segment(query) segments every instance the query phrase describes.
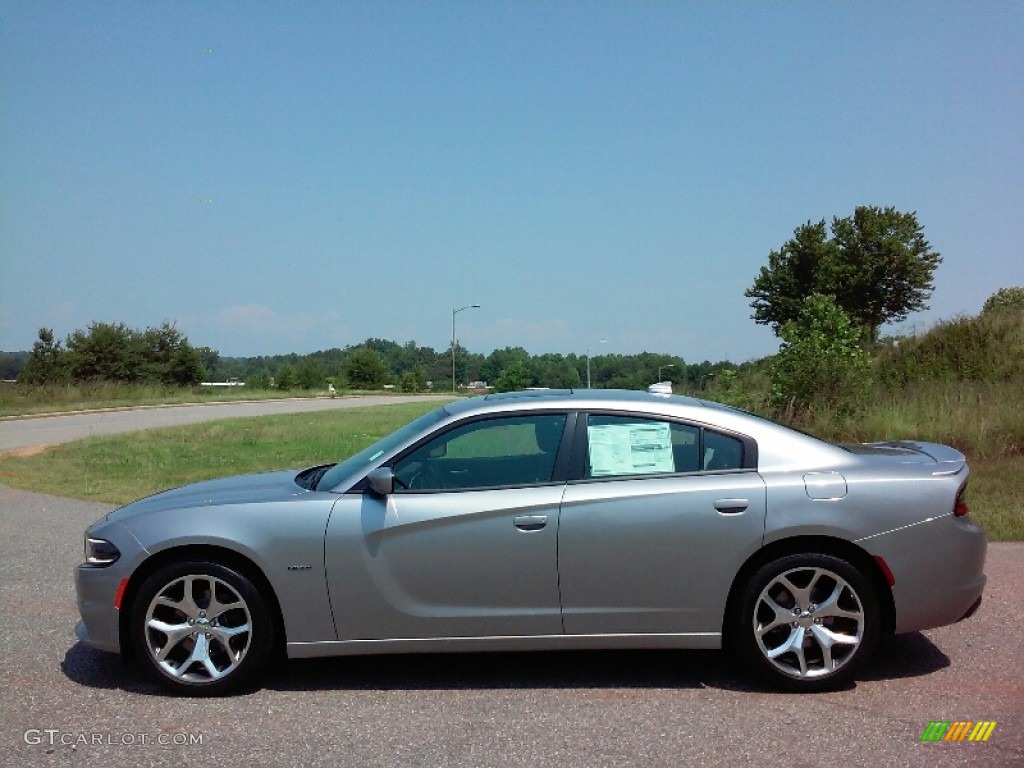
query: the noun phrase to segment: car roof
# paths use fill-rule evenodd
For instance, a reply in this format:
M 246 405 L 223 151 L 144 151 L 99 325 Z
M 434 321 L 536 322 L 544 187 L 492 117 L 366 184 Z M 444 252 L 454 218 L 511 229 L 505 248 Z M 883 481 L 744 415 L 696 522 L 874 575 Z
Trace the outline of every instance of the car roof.
M 788 469 L 834 466 L 851 463 L 852 455 L 838 446 L 756 415 L 719 403 L 686 396 L 657 394 L 634 390 L 538 389 L 514 392 L 490 394 L 456 401 L 442 407 L 454 418 L 480 415 L 549 409 L 584 410 L 613 410 L 688 420 L 715 428 L 748 436 L 758 442 L 759 449 L 759 463 L 763 468 Z
M 519 408 L 534 409 L 547 407 L 580 409 L 602 407 L 629 410 L 629 405 L 635 405 L 646 411 L 661 411 L 665 405 L 699 407 L 722 407 L 715 403 L 711 403 L 696 398 L 673 395 L 653 394 L 638 390 L 588 389 L 531 389 L 512 392 L 494 393 L 458 401 L 445 406 L 447 410 L 455 416 L 474 411 L 513 410 Z

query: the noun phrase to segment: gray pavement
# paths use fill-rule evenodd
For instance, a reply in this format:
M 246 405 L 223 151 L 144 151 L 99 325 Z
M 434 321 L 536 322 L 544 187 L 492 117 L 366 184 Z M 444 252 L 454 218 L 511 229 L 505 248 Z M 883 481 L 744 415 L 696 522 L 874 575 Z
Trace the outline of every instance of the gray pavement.
M 727 655 L 717 652 L 576 653 L 415 656 L 284 662 L 256 692 L 218 701 L 166 697 L 117 657 L 94 651 L 76 642 L 72 569 L 80 559 L 82 529 L 112 508 L 108 506 L 0 488 L 0 713 L 0 765 L 217 766 L 584 766 L 886 766 L 1024 766 L 1024 649 L 1020 629 L 1024 606 L 1024 543 L 991 546 L 985 604 L 974 618 L 954 626 L 902 637 L 888 643 L 856 686 L 844 692 L 808 696 L 774 693 L 754 686 Z M 997 720 L 998 724 L 987 743 L 920 743 L 929 720 Z M 157 745 L 160 739 L 202 739 L 201 745 Z
M 414 656 L 282 662 L 257 691 L 224 700 L 168 698 L 115 656 L 94 651 L 76 642 L 73 569 L 81 558 L 81 533 L 112 506 L 34 494 L 0 487 L 0 719 L 0 765 L 207 766 L 560 766 L 843 766 L 1024 766 L 1024 647 L 1020 629 L 1024 608 L 1024 543 L 991 545 L 985 602 L 977 616 L 957 625 L 889 640 L 855 686 L 845 691 L 811 696 L 776 693 L 753 684 L 728 655 L 718 652 L 617 652 Z M 61 441 L 83 429 L 95 434 L 222 416 L 202 405 L 199 410 L 159 409 L 68 424 L 43 427 L 16 448 Z M 987 743 L 920 743 L 924 728 L 933 720 L 995 720 L 998 724 Z M 304 407 L 347 407 L 338 401 L 303 401 Z
M 0 453 L 39 446 L 58 444 L 92 436 L 136 431 L 158 427 L 173 426 L 227 418 L 281 414 L 435 400 L 442 402 L 452 399 L 442 395 L 395 395 L 254 401 L 230 403 L 144 407 L 128 409 L 117 409 L 36 417 L 17 418 L 0 420 Z

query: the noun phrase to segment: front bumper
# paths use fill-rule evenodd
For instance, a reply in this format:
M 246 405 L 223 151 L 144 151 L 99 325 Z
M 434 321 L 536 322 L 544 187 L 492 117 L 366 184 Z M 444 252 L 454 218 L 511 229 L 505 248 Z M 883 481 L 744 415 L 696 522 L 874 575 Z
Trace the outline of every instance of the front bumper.
M 128 579 L 148 554 L 146 550 L 123 524 L 115 521 L 103 520 L 91 527 L 86 534 L 112 542 L 120 552 L 120 558 L 109 566 L 96 566 L 83 563 L 75 568 L 75 584 L 78 608 L 82 621 L 75 631 L 81 641 L 96 649 L 117 653 L 121 651 L 120 622 L 121 615 L 115 604 L 119 587 L 124 580 Z M 128 610 L 130 606 L 124 605 L 123 609 Z
M 75 630 L 76 636 L 83 642 L 92 647 L 100 650 L 118 653 L 121 649 L 120 642 L 120 613 L 115 607 L 115 599 L 120 580 L 116 574 L 110 574 L 110 568 L 96 568 L 80 564 L 75 571 L 75 582 L 79 612 L 82 618 Z

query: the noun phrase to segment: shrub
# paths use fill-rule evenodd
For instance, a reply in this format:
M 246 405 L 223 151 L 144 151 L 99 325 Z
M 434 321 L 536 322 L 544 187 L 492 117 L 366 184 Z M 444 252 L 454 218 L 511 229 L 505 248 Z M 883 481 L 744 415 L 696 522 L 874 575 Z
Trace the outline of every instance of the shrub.
M 875 368 L 877 379 L 890 386 L 901 387 L 917 382 L 934 381 L 1007 381 L 1024 376 L 1024 312 L 990 311 L 977 317 L 959 317 L 939 324 L 921 337 L 900 339 L 898 345 L 880 353 Z
M 982 315 L 996 312 L 1013 311 L 1024 311 L 1024 287 L 1018 286 L 1012 287 L 1002 288 L 988 298 L 982 308 Z
M 831 296 L 814 294 L 807 298 L 797 320 L 788 322 L 780 331 L 783 342 L 771 366 L 771 404 L 776 408 L 786 411 L 790 418 L 799 417 L 813 407 L 822 407 L 841 413 L 852 411 L 856 406 L 868 383 L 868 356 L 861 346 L 859 330 Z

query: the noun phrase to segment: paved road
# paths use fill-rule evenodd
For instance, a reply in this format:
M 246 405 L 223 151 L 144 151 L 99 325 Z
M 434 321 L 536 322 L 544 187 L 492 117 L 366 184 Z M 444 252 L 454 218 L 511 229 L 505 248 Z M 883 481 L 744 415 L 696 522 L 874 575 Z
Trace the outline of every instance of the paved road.
M 452 398 L 436 395 L 399 395 L 282 400 L 175 406 L 164 406 L 119 410 L 108 410 L 77 414 L 0 420 L 0 453 L 39 446 L 63 443 L 95 435 L 129 432 L 158 427 L 181 425 L 226 418 L 268 415 L 432 400 L 445 401 Z
M 978 615 L 958 625 L 900 638 L 888 644 L 855 687 L 842 692 L 810 696 L 773 693 L 752 686 L 727 655 L 715 652 L 562 653 L 287 661 L 255 692 L 225 700 L 167 698 L 116 658 L 76 643 L 72 569 L 81 557 L 81 531 L 112 507 L 0 488 L 0 766 L 45 765 L 301 766 L 547 766 L 592 768 L 608 766 L 889 766 L 1024 766 L 1024 648 L 1020 623 L 1024 612 L 1024 543 L 991 546 L 986 601 Z M 998 724 L 988 743 L 919 743 L 929 720 L 997 720 Z M 199 746 L 140 744 L 182 733 L 203 739 Z
M 73 638 L 76 611 L 71 571 L 81 557 L 81 531 L 113 507 L 28 493 L 0 486 L 0 761 L 0 766 L 40 765 L 181 766 L 321 765 L 326 766 L 559 766 L 791 766 L 1024 766 L 1024 644 L 1020 627 L 1024 609 L 1024 543 L 991 546 L 985 603 L 977 616 L 958 625 L 890 640 L 853 689 L 810 697 L 776 693 L 753 686 L 731 658 L 720 652 L 668 652 L 517 654 L 322 660 L 283 663 L 256 692 L 220 701 L 166 697 L 116 657 L 88 649 Z M 20 448 L 94 434 L 253 413 L 234 405 L 228 413 L 209 406 L 62 418 L 60 427 L 41 419 L 0 424 L 0 446 Z M 920 737 L 929 721 L 997 720 L 989 742 L 921 744 Z M 291 408 L 348 407 L 348 401 L 293 401 Z M 30 436 L 12 437 L 9 426 L 33 423 L 41 424 Z M 175 745 L 177 739 L 201 739 L 201 744 Z M 261 403 L 264 412 L 278 412 L 279 404 Z

